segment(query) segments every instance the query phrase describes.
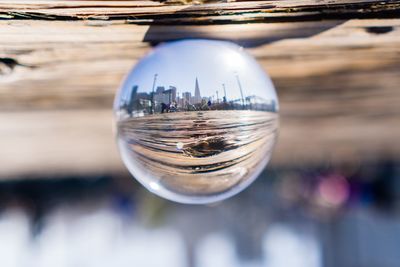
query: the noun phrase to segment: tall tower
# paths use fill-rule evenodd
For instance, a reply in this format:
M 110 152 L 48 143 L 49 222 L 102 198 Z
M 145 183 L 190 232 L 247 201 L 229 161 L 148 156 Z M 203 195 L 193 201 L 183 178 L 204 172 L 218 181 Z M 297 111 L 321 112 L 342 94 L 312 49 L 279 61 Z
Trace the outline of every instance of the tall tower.
M 225 84 L 222 84 L 224 93 L 223 102 L 226 103 L 227 102 L 226 91 Z
M 194 94 L 195 103 L 200 103 L 201 101 L 201 97 L 199 85 L 197 77 L 196 76 L 195 87 L 195 96 Z
M 152 87 L 151 100 L 151 107 L 150 114 L 153 114 L 155 111 L 155 107 L 154 107 L 155 105 L 154 98 L 155 90 L 154 92 L 155 88 L 156 82 L 158 74 L 156 74 L 155 73 Z
M 241 97 L 242 103 L 242 107 L 244 110 L 245 106 L 243 92 L 242 87 L 240 82 L 239 77 L 237 73 L 235 73 L 236 78 L 238 85 L 238 86 L 240 90 Z

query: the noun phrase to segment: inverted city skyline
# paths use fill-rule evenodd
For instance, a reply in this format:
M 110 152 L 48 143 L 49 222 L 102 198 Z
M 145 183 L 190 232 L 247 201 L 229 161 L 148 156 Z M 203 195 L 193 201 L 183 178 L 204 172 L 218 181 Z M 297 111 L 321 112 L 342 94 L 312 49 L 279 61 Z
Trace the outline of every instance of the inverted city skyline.
M 176 89 L 176 98 L 188 99 L 190 94 L 190 102 L 201 102 L 201 99 L 210 99 L 214 102 L 221 102 L 226 94 L 228 100 L 240 100 L 251 96 L 268 101 L 274 100 L 278 109 L 276 94 L 271 81 L 256 61 L 250 56 L 245 53 L 236 45 L 218 41 L 194 40 L 189 41 L 168 43 L 159 47 L 138 63 L 135 68 L 128 76 L 123 86 L 120 99 L 126 102 L 132 97 L 132 89 L 137 88 L 137 94 L 151 94 L 154 89 L 155 94 L 158 87 L 164 87 L 165 90 L 169 90 L 170 86 Z
M 225 110 L 256 110 L 273 112 L 277 112 L 277 102 L 273 99 L 267 100 L 255 95 L 248 96 L 244 95 L 239 77 L 236 75 L 237 84 L 240 92 L 240 98 L 236 99 L 229 99 L 226 90 L 226 86 L 222 83 L 223 93 L 220 98 L 219 90 L 216 90 L 216 95 L 202 97 L 199 81 L 196 76 L 194 87 L 194 94 L 189 91 L 179 92 L 176 86 L 157 86 L 157 80 L 158 74 L 154 74 L 153 86 L 150 92 L 140 92 L 138 85 L 134 85 L 131 90 L 131 95 L 126 99 L 121 99 L 118 108 L 124 112 L 119 115 L 133 117 L 142 116 L 146 114 L 152 114 L 185 111 Z

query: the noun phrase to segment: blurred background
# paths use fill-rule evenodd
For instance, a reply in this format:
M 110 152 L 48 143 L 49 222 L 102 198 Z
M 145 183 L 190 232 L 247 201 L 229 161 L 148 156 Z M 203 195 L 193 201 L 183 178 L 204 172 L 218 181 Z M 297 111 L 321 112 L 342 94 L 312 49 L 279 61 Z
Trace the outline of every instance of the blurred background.
M 400 21 L 396 19 L 335 20 L 288 23 L 196 26 L 194 30 L 188 26 L 147 26 L 115 21 L 52 21 L 12 19 L 0 22 L 0 267 L 101 267 L 105 266 L 184 267 L 400 267 L 400 124 L 400 74 Z M 126 73 L 151 47 L 153 39 L 171 38 L 171 33 L 200 38 L 211 34 L 213 38 L 252 41 L 246 48 L 269 73 L 276 87 L 280 103 L 280 135 L 271 162 L 257 180 L 243 192 L 225 201 L 206 206 L 183 205 L 164 200 L 148 192 L 128 174 L 118 155 L 113 133 L 112 103 L 115 91 Z
M 372 266 L 399 266 L 400 224 L 399 208 L 400 200 L 400 165 L 396 162 L 383 161 L 372 164 L 345 165 L 336 167 L 328 166 L 317 168 L 268 168 L 250 188 L 228 200 L 208 206 L 184 205 L 164 200 L 148 192 L 130 177 L 73 177 L 54 180 L 25 180 L 0 183 L 1 214 L 0 219 L 0 248 L 1 266 L 97 266 L 172 266 L 176 267 L 263 266 L 273 267 Z

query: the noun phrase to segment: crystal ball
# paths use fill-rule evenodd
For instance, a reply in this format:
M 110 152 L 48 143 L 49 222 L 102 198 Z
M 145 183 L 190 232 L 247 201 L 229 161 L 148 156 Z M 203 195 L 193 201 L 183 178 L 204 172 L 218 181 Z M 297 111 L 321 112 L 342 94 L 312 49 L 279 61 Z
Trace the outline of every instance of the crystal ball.
M 238 45 L 223 41 L 194 39 L 170 42 L 159 45 L 137 63 L 126 77 L 115 99 L 114 110 L 117 127 L 117 141 L 122 159 L 131 174 L 144 186 L 153 193 L 170 200 L 182 203 L 202 204 L 220 201 L 236 194 L 252 183 L 265 167 L 269 160 L 277 137 L 279 106 L 275 89 L 269 77 L 258 63 Z

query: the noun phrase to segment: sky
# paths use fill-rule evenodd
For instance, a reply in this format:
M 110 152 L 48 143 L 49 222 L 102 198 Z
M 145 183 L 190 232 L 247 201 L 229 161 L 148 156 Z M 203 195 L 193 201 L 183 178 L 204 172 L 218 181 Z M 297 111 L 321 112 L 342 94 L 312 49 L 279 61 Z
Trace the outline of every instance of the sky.
M 176 86 L 179 97 L 184 92 L 190 92 L 194 95 L 196 76 L 198 79 L 202 97 L 216 97 L 217 89 L 221 100 L 224 93 L 222 84 L 225 84 L 227 100 L 240 99 L 240 90 L 236 78 L 237 74 L 241 83 L 244 96 L 256 95 L 268 100 L 277 98 L 272 82 L 264 71 L 257 62 L 240 47 L 232 43 L 222 41 L 200 40 L 185 40 L 180 41 L 170 42 L 159 46 L 142 59 L 132 70 L 128 75 L 122 87 L 121 97 L 125 98 L 129 96 L 131 88 L 135 85 L 139 86 L 138 93 L 143 92 L 151 93 L 152 89 L 154 75 L 157 74 L 156 86 L 165 86 L 166 90 L 170 86 Z

